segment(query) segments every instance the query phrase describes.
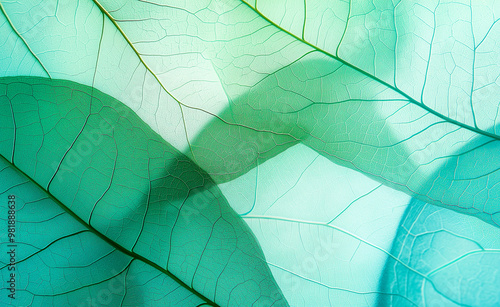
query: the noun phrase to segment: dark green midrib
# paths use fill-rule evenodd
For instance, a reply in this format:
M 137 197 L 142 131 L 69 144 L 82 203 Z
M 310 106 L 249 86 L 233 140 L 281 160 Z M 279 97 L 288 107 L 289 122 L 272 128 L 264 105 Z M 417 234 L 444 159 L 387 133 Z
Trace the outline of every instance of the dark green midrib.
M 25 172 L 21 170 L 14 164 L 0 154 L 0 158 L 2 159 L 18 172 L 27 178 L 39 188 L 47 193 L 50 199 L 54 201 L 57 204 L 66 212 L 91 232 L 110 245 L 117 250 L 133 258 L 141 261 L 153 267 L 161 272 L 165 274 L 176 282 L 181 286 L 199 298 L 206 302 L 206 305 L 220 307 L 216 303 L 206 297 L 190 287 L 174 275 L 167 270 L 161 267 L 155 263 L 144 257 L 126 249 L 112 240 L 107 237 L 88 224 L 79 217 L 53 195 L 30 177 Z
M 396 92 L 407 99 L 409 102 L 418 106 L 430 113 L 450 123 L 470 131 L 492 138 L 496 140 L 500 140 L 500 136 L 477 128 L 458 121 L 448 117 L 436 111 L 422 103 L 416 100 L 396 87 L 363 70 L 356 66 L 320 48 L 297 36 L 278 25 L 261 13 L 258 9 L 253 7 L 245 1 L 241 0 L 242 3 L 248 7 L 262 18 L 283 32 L 289 35 L 295 39 L 307 45 L 317 51 L 340 62 L 344 65 L 357 71 L 377 82 Z

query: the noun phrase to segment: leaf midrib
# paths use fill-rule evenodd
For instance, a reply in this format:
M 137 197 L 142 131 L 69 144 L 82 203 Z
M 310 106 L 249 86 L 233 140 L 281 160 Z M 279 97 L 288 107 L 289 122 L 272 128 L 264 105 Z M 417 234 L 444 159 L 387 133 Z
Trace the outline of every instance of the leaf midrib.
M 16 171 L 23 175 L 44 192 L 47 193 L 48 197 L 58 205 L 84 227 L 117 250 L 125 254 L 134 259 L 139 260 L 149 265 L 163 273 L 172 279 L 181 286 L 204 301 L 211 306 L 220 306 L 186 284 L 166 269 L 162 268 L 157 264 L 146 258 L 132 251 L 130 251 L 98 231 L 95 228 L 88 224 L 54 196 L 51 192 L 45 189 L 28 175 L 14 164 L 2 155 L 0 153 L 0 159 L 2 159 Z
M 419 102 L 398 88 L 365 71 L 358 67 L 348 62 L 343 59 L 328 52 L 295 35 L 278 25 L 261 13 L 258 9 L 253 7 L 245 1 L 241 0 L 242 3 L 248 7 L 262 18 L 283 32 L 289 35 L 295 39 L 307 45 L 317 51 L 331 58 L 340 62 L 344 65 L 357 71 L 392 90 L 404 97 L 411 103 L 420 107 L 426 111 L 450 123 L 470 131 L 492 138 L 496 140 L 500 140 L 500 136 L 463 123 L 442 114 L 420 102 Z

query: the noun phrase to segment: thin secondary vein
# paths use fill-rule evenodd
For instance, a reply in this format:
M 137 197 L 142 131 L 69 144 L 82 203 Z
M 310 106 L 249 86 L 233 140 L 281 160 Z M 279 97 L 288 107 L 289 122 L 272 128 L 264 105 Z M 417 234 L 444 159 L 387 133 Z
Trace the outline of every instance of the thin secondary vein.
M 0 3 L 0 9 L 6 18 L 9 24 L 12 29 L 16 34 L 23 42 L 26 47 L 30 52 L 32 55 L 38 62 L 49 78 L 52 78 L 50 74 L 44 65 L 38 57 L 33 51 L 27 42 L 23 37 L 18 31 L 9 17 L 4 8 L 1 2 Z

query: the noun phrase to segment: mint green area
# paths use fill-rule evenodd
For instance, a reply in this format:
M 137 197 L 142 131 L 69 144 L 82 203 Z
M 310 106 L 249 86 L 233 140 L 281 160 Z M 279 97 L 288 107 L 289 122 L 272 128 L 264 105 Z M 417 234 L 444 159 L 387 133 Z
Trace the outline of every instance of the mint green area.
M 291 306 L 375 306 L 379 295 L 379 280 L 386 262 L 390 257 L 390 249 L 402 216 L 411 197 L 381 184 L 356 171 L 335 164 L 303 144 L 299 144 L 265 162 L 246 174 L 219 186 L 229 203 L 250 227 L 259 241 L 275 279 Z
M 86 225 L 67 212 L 47 193 L 6 160 L 0 156 L 0 199 L 7 200 L 9 195 L 16 195 L 16 266 L 16 289 L 15 300 L 8 300 L 5 288 L 2 292 L 2 305 L 21 306 L 102 306 L 147 306 L 154 302 L 159 305 L 170 306 L 195 306 L 204 302 L 201 298 L 179 285 L 164 272 L 110 245 Z M 9 280 L 8 258 L 1 257 L 0 270 L 3 282 Z M 2 251 L 10 249 L 7 242 L 1 242 Z M 3 201 L 2 210 L 7 211 L 7 202 Z M 3 216 L 1 222 L 7 225 L 7 219 Z
M 354 168 L 361 168 L 371 175 L 382 179 L 403 169 L 406 175 L 416 167 L 406 156 L 404 143 L 399 143 L 391 127 L 386 124 L 386 119 L 377 109 L 382 105 L 389 105 L 396 113 L 401 103 L 408 106 L 408 101 L 396 93 L 387 89 L 381 84 L 318 52 L 311 52 L 294 62 L 265 77 L 251 88 L 232 100 L 227 110 L 220 115 L 221 119 L 214 119 L 192 144 L 194 158 L 204 169 L 208 169 L 216 182 L 222 182 L 236 177 L 287 148 L 301 142 L 337 163 Z M 395 157 L 391 161 L 387 161 L 387 157 Z M 232 168 L 234 163 L 239 163 L 238 167 Z M 213 143 L 217 141 L 217 147 Z
M 47 201 L 49 209 L 69 212 L 63 216 L 75 227 L 85 230 L 83 234 L 75 236 L 66 243 L 60 238 L 61 233 L 47 235 L 46 242 L 71 254 L 71 240 L 84 240 L 79 236 L 88 236 L 99 242 L 96 233 L 106 238 L 109 244 L 99 243 L 104 250 L 119 249 L 123 270 L 135 258 L 156 267 L 158 278 L 174 278 L 175 287 L 186 289 L 173 294 L 172 301 L 185 299 L 185 293 L 190 292 L 206 302 L 229 306 L 237 305 L 282 306 L 286 304 L 270 273 L 261 250 L 252 233 L 228 205 L 224 197 L 206 173 L 156 134 L 129 109 L 118 101 L 94 89 L 65 80 L 26 77 L 0 78 L 0 153 L 10 164 L 10 170 L 24 173 L 30 186 L 37 185 L 40 189 L 25 190 L 25 195 L 18 194 L 27 201 L 40 199 L 41 188 L 60 205 L 57 210 L 54 202 Z M 39 225 L 41 234 L 52 232 L 54 219 Z M 5 175 L 1 183 L 7 188 L 14 187 L 17 182 Z M 24 282 L 29 283 L 37 278 L 48 278 L 43 274 L 24 277 Z M 88 255 L 92 259 L 104 253 L 99 249 Z M 49 293 L 50 285 L 46 285 L 48 295 L 63 292 L 55 288 Z M 26 248 L 23 252 L 27 258 L 36 251 Z M 94 283 L 106 277 L 104 275 L 85 282 Z M 25 221 L 39 218 L 26 213 Z M 153 269 L 142 268 L 149 274 L 155 274 Z M 70 215 L 78 219 L 80 223 L 71 220 Z M 101 274 L 112 274 L 107 269 Z M 20 236 L 28 236 L 19 230 Z M 44 244 L 37 244 L 38 249 Z
M 500 280 L 500 230 L 473 217 L 430 205 L 418 200 L 414 200 L 410 204 L 397 234 L 391 253 L 397 257 L 397 261 L 391 260 L 387 262 L 385 272 L 381 281 L 381 291 L 394 293 L 401 296 L 381 297 L 378 306 L 498 306 L 500 302 L 500 294 L 498 287 Z
M 15 33 L 5 14 L 0 14 L 0 45 L 5 52 L 0 53 L 0 58 L 1 76 L 31 75 L 34 76 L 47 76 L 47 74 L 34 56 L 31 54 L 29 49 L 19 36 Z

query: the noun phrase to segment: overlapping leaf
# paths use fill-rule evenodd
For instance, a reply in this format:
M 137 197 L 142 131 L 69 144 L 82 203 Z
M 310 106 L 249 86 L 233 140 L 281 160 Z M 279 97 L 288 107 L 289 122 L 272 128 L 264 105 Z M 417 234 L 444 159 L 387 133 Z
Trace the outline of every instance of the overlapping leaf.
M 435 0 L 417 1 L 410 0 L 400 1 L 320 1 L 316 0 L 298 1 L 283 1 L 259 0 L 254 3 L 248 2 L 256 11 L 299 39 L 379 79 L 436 112 L 465 125 L 498 135 L 495 126 L 499 124 L 499 102 L 500 86 L 497 81 L 500 69 L 499 63 L 500 49 L 497 43 L 500 37 L 500 7 L 496 1 L 439 1 Z
M 65 263 L 69 270 L 81 262 L 73 261 L 72 245 L 84 240 L 82 236 L 90 236 L 85 245 L 97 241 L 100 246 L 88 254 L 87 264 L 98 263 L 99 257 L 115 250 L 120 259 L 120 273 L 129 268 L 133 260 L 137 259 L 157 270 L 156 275 L 166 275 L 158 278 L 169 280 L 165 286 L 173 291 L 170 301 L 191 301 L 189 293 L 194 294 L 200 299 L 210 304 L 231 305 L 286 305 L 267 267 L 259 246 L 249 229 L 228 205 L 224 197 L 205 172 L 152 131 L 128 108 L 112 98 L 92 88 L 63 80 L 51 80 L 44 78 L 18 77 L 0 79 L 0 94 L 1 106 L 0 153 L 11 172 L 25 174 L 28 178 L 19 175 L 10 179 L 7 171 L 2 177 L 4 194 L 26 182 L 18 196 L 28 204 L 19 212 L 21 221 L 39 221 L 38 235 L 46 237 L 39 242 L 27 234 L 36 229 L 28 228 L 20 234 L 20 257 L 35 259 L 37 254 L 50 244 L 52 253 L 70 256 Z M 28 266 L 19 273 L 28 296 L 21 297 L 24 302 L 42 295 L 57 296 L 72 292 L 70 296 L 60 299 L 69 301 L 74 289 L 92 290 L 94 285 L 114 276 L 92 276 L 79 280 L 79 288 L 73 282 L 66 285 L 51 282 L 38 292 L 35 279 L 51 277 L 41 273 L 32 278 Z M 56 216 L 62 209 L 68 212 L 63 216 L 71 227 L 59 229 Z M 38 210 L 56 212 L 44 218 L 39 219 L 31 207 L 36 205 Z M 8 267 L 2 266 L 2 275 L 8 276 Z M 56 264 L 44 263 L 48 272 Z M 47 251 L 40 259 L 53 258 Z M 176 296 L 175 289 L 186 288 Z M 121 292 L 122 300 L 126 299 L 126 292 Z M 107 239 L 101 243 L 96 236 Z M 70 301 L 77 306 L 82 301 Z M 72 221 L 69 214 L 80 222 Z M 54 227 L 60 230 L 52 233 Z
M 279 165 L 284 151 L 302 142 L 291 151 L 300 157 L 306 146 L 335 163 L 358 170 L 376 180 L 426 202 L 480 218 L 494 225 L 500 224 L 499 144 L 499 12 L 497 1 L 301 1 L 189 1 L 185 3 L 167 0 L 1 1 L 0 32 L 0 76 L 28 75 L 70 80 L 90 86 L 122 101 L 165 140 L 192 159 L 203 181 L 221 183 L 234 208 L 244 216 L 261 210 L 259 217 L 246 218 L 270 257 L 279 284 L 294 303 L 327 302 L 332 291 L 341 302 L 372 302 L 383 292 L 381 303 L 420 304 L 430 298 L 458 304 L 495 304 L 494 294 L 476 301 L 471 297 L 477 287 L 466 285 L 457 292 L 445 287 L 438 275 L 427 276 L 427 268 L 407 260 L 405 255 L 412 254 L 432 267 L 452 275 L 435 256 L 424 255 L 425 242 L 408 250 L 405 239 L 413 236 L 406 223 L 427 224 L 410 213 L 423 207 L 416 199 L 400 228 L 394 248 L 388 253 L 390 233 L 374 245 L 381 259 L 389 259 L 385 278 L 378 292 L 374 279 L 361 286 L 361 278 L 350 284 L 347 279 L 323 274 L 339 263 L 323 266 L 297 279 L 299 272 L 279 249 L 296 252 L 297 262 L 307 258 L 308 249 L 322 248 L 321 239 L 314 241 L 314 227 L 325 230 L 318 239 L 338 232 L 314 214 L 300 221 L 316 223 L 305 231 L 290 228 L 286 235 L 286 219 L 296 219 L 295 212 L 303 218 L 307 210 L 291 199 L 288 206 L 279 203 L 288 196 L 283 186 L 269 183 L 266 192 L 251 184 L 248 177 L 271 165 Z M 87 179 L 59 196 L 70 202 L 81 200 L 72 210 L 86 222 L 104 223 L 96 228 L 122 245 L 139 223 L 137 208 L 125 208 L 113 199 L 105 211 L 88 210 L 99 190 L 87 188 L 93 182 Z M 14 146 L 8 137 L 1 140 L 7 159 L 32 172 L 29 176 L 50 190 L 62 183 L 43 175 L 55 166 L 30 158 L 42 154 L 40 137 Z M 66 155 L 73 167 L 55 165 L 59 175 L 74 179 L 74 168 L 84 175 L 103 176 L 116 168 L 109 164 L 113 151 L 104 147 L 94 169 L 80 163 L 76 147 Z M 151 180 L 149 173 L 136 178 L 126 170 L 134 161 L 130 156 L 122 170 L 127 182 L 115 193 L 125 198 L 134 194 L 123 187 L 152 185 L 177 191 L 175 181 Z M 486 238 L 489 228 L 472 218 L 427 206 L 422 211 L 443 216 L 443 220 L 460 219 L 460 226 L 442 225 L 446 237 L 461 236 L 463 224 L 475 223 Z M 350 227 L 342 248 L 337 245 L 336 254 L 360 257 L 360 253 L 348 249 L 351 243 L 366 246 Z M 164 262 L 162 248 L 171 246 L 155 236 L 157 241 L 138 242 L 133 248 L 146 250 L 158 246 L 158 250 L 147 255 Z M 70 133 L 77 133 L 78 115 L 67 110 L 59 124 Z M 213 296 L 213 276 L 208 272 L 197 287 Z M 306 207 L 330 211 L 330 201 L 314 199 Z M 285 282 L 290 277 L 300 283 L 311 297 L 304 297 Z M 193 266 L 178 264 L 182 281 L 190 281 Z M 491 274 L 480 276 L 489 292 L 494 270 L 482 269 L 484 261 L 479 259 L 480 269 Z M 446 258 L 462 270 L 464 261 L 454 261 L 452 256 L 470 258 L 466 248 Z M 193 183 L 204 191 L 221 198 L 216 186 Z M 265 201 L 249 205 L 241 196 L 264 195 Z M 305 234 L 313 241 L 301 248 L 295 234 Z M 185 212 L 188 217 L 210 210 L 200 205 Z M 362 213 L 346 210 L 337 217 L 342 220 Z M 26 159 L 13 160 L 15 150 L 27 151 Z M 190 244 L 192 237 L 187 227 L 180 244 Z M 11 108 L 3 100 L 1 115 L 11 116 Z M 54 119 L 32 111 L 26 113 L 49 122 Z M 30 103 L 30 88 L 24 88 L 18 92 Z M 399 284 L 399 277 L 412 274 L 411 283 Z M 466 241 L 483 245 L 481 238 L 467 237 Z M 349 266 L 364 262 L 359 258 L 350 258 Z M 447 246 L 437 242 L 431 248 L 440 251 Z M 92 132 L 87 141 L 100 142 Z M 303 185 L 298 191 L 304 194 L 311 186 Z M 322 157 L 322 170 L 331 167 Z M 278 177 L 274 173 L 254 182 Z M 164 165 L 160 169 L 171 172 L 171 165 Z M 354 196 L 371 191 L 360 189 Z M 350 194 L 342 190 L 340 200 Z M 470 272 L 461 276 L 474 280 Z M 114 219 L 105 219 L 113 214 L 120 214 Z M 365 178 L 356 181 L 376 183 Z M 484 252 L 471 248 L 473 254 Z M 135 152 L 135 144 L 127 149 Z M 326 182 L 321 187 L 331 189 Z M 245 191 L 235 191 L 240 185 Z
M 498 108 L 497 89 L 499 48 L 495 45 L 497 13 L 493 3 L 456 9 L 457 3 L 404 3 L 391 6 L 383 1 L 368 5 L 332 2 L 320 26 L 310 24 L 302 17 L 301 36 L 290 35 L 284 28 L 291 20 L 287 13 L 276 26 L 245 3 L 234 1 L 223 2 L 197 1 L 182 5 L 165 1 L 87 1 L 81 5 L 60 5 L 55 1 L 47 3 L 3 3 L 11 22 L 2 27 L 14 37 L 13 28 L 21 37 L 7 45 L 10 50 L 23 43 L 31 50 L 11 61 L 10 66 L 23 67 L 26 58 L 37 58 L 38 74 L 42 66 L 52 75 L 92 85 L 125 102 L 147 123 L 173 145 L 187 153 L 219 183 L 234 178 L 254 167 L 258 159 L 265 160 L 300 141 L 336 162 L 359 170 L 393 187 L 400 189 L 428 202 L 471 213 L 496 224 L 498 186 L 489 186 L 477 181 L 478 176 L 485 178 L 497 171 L 488 167 L 472 178 L 453 178 L 454 182 L 466 179 L 474 189 L 458 201 L 439 193 L 433 193 L 421 186 L 433 172 L 449 161 L 448 156 L 465 154 L 454 149 L 458 145 L 483 135 L 496 143 L 499 138 L 495 131 Z M 367 40 L 362 44 L 371 44 L 373 48 L 350 52 L 348 47 L 360 41 L 351 33 L 366 33 Z M 43 7 L 41 16 L 22 22 L 20 12 Z M 436 16 L 423 33 L 405 34 L 421 23 L 426 23 L 429 16 Z M 487 190 L 490 197 L 477 203 L 471 199 L 481 190 Z M 375 19 L 379 17 L 394 24 L 373 29 Z M 339 38 L 327 41 L 328 33 L 336 31 L 343 33 Z M 61 34 L 40 37 L 39 33 L 49 29 Z M 488 18 L 480 18 L 474 12 L 487 10 L 490 5 Z M 463 64 L 459 60 L 464 47 L 470 51 Z M 74 51 L 53 48 L 70 42 Z M 305 6 L 292 6 L 287 12 L 297 12 Z M 313 39 L 310 33 L 326 33 L 320 38 Z M 368 24 L 366 32 L 358 31 L 364 21 Z M 202 127 L 211 120 L 212 124 L 199 136 Z M 311 2 L 305 9 L 319 10 Z M 240 147 L 253 147 L 245 150 L 243 161 Z M 269 12 L 264 2 L 256 5 Z M 453 42 L 444 40 L 451 31 Z M 334 8 L 338 18 L 328 15 Z M 469 33 L 461 31 L 467 24 Z M 470 19 L 462 19 L 468 11 Z M 80 24 L 89 29 L 78 30 Z M 427 59 L 412 65 L 419 58 Z M 63 15 L 70 21 L 67 27 Z M 78 21 L 93 19 L 93 23 Z

